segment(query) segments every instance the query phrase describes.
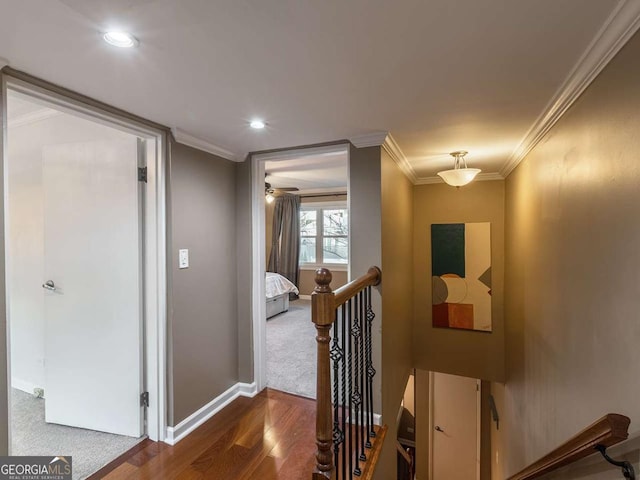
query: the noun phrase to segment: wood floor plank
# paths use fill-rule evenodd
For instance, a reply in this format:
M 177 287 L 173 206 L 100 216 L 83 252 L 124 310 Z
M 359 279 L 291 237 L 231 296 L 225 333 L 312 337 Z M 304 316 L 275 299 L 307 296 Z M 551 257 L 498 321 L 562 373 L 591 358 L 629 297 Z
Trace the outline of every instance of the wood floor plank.
M 143 448 L 139 448 L 118 459 L 109 472 L 102 472 L 102 476 L 91 476 L 91 480 L 102 478 L 110 480 L 131 480 L 164 479 L 189 480 L 248 480 L 258 478 L 262 480 L 296 480 L 310 477 L 315 461 L 315 401 L 269 389 L 265 390 L 251 399 L 242 397 L 237 399 L 174 446 L 149 441 Z

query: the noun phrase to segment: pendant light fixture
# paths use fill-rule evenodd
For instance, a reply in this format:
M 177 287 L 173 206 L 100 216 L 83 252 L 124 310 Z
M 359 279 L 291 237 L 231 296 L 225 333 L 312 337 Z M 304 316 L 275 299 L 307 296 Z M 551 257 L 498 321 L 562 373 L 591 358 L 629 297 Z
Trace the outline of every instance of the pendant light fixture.
M 466 163 L 465 156 L 469 153 L 466 151 L 456 151 L 449 154 L 454 157 L 454 169 L 440 172 L 438 174 L 447 184 L 456 187 L 463 186 L 469 184 L 482 170 L 475 168 L 468 168 Z

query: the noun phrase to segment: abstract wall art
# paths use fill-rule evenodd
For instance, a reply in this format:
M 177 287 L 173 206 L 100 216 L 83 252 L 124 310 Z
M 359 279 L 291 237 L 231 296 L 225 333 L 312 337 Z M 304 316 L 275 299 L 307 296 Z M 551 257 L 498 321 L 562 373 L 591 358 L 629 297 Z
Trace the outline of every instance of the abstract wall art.
M 432 324 L 435 327 L 492 332 L 491 305 L 491 234 L 490 223 L 459 223 L 455 224 L 431 224 L 432 295 Z

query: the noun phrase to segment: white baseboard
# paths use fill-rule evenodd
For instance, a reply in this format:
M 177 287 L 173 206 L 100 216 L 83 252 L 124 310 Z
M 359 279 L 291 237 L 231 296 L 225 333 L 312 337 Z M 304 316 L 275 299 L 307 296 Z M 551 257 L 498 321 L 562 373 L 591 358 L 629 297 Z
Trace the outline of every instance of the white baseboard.
M 249 397 L 254 397 L 257 393 L 257 384 L 254 382 L 250 384 L 239 382 L 227 390 L 174 427 L 167 427 L 164 442 L 170 445 L 174 445 L 187 436 L 193 431 L 212 417 L 234 400 L 240 396 Z
M 381 414 L 374 413 L 373 416 L 373 421 L 374 425 L 381 426 L 382 426 L 382 418 Z M 348 424 L 350 421 L 350 416 L 347 416 L 346 421 Z M 364 411 L 365 419 L 367 414 L 368 416 L 368 412 Z
M 34 388 L 42 388 L 35 384 L 21 379 L 15 378 L 11 378 L 11 386 L 14 388 L 29 394 L 32 395 L 34 394 Z
M 373 418 L 374 424 L 378 426 L 382 426 L 382 416 L 379 414 L 374 413 Z
M 299 299 L 306 300 L 311 300 L 311 295 L 299 295 Z

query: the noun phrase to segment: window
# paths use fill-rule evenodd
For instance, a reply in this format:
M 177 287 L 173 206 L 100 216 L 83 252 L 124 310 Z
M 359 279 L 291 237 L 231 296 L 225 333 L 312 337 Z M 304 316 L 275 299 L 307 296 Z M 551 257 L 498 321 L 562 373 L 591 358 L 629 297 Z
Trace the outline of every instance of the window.
M 348 261 L 348 210 L 343 206 L 302 206 L 300 213 L 300 227 L 301 237 L 300 264 L 341 264 L 346 265 Z

